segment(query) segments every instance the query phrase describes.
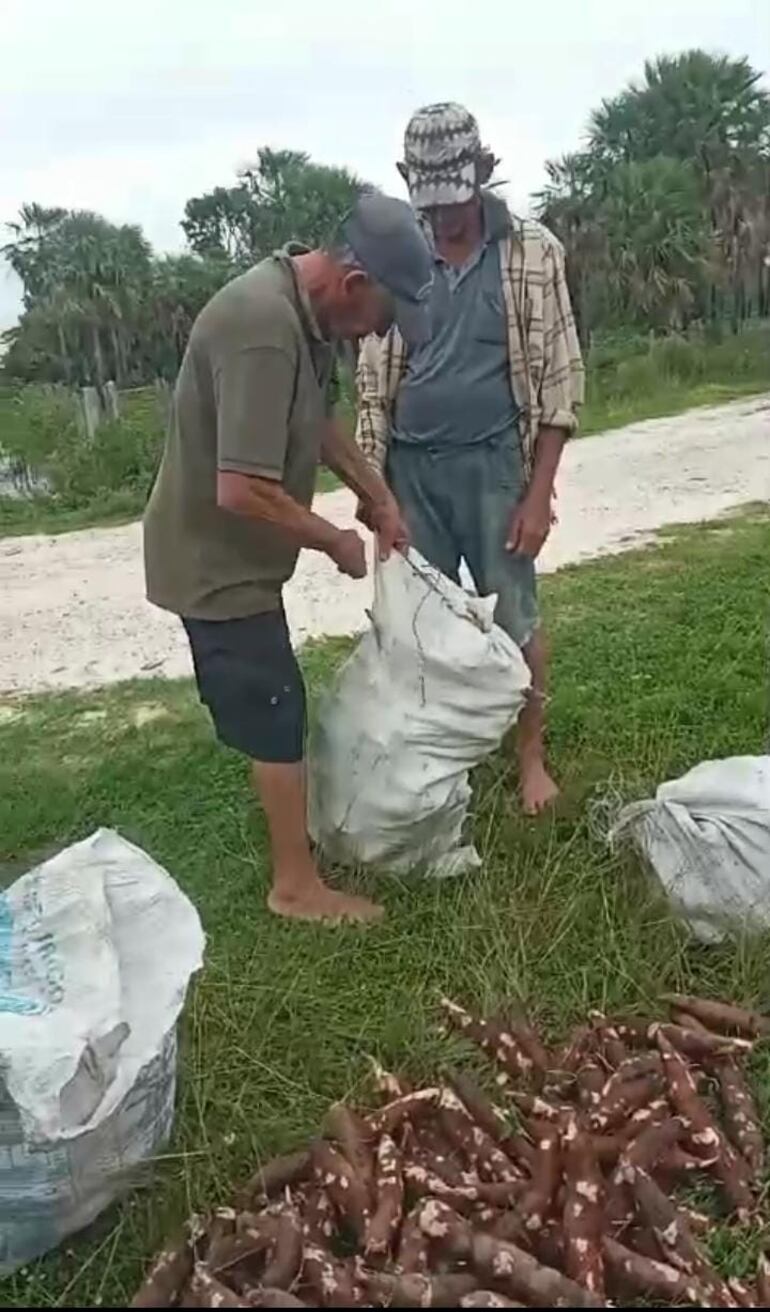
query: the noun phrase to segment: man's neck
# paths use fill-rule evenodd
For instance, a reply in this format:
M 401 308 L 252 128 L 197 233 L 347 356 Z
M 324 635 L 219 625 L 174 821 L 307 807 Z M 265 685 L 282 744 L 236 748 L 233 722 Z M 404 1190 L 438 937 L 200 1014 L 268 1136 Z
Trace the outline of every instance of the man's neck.
M 313 250 L 290 258 L 297 282 L 309 302 L 319 328 L 324 337 L 328 339 L 328 316 L 326 312 L 326 305 L 329 282 L 329 264 L 325 251 Z
M 437 252 L 447 263 L 456 267 L 463 266 L 481 244 L 484 236 L 484 214 L 481 202 L 469 211 L 462 229 L 449 235 L 434 231 Z

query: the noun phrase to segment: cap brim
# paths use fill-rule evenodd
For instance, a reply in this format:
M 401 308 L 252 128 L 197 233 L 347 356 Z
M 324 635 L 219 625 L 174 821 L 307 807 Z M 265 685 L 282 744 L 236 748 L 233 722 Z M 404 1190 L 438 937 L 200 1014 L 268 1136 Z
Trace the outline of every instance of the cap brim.
M 395 298 L 395 323 L 401 335 L 408 346 L 413 347 L 424 345 L 431 338 L 431 322 L 429 301 L 413 302 Z

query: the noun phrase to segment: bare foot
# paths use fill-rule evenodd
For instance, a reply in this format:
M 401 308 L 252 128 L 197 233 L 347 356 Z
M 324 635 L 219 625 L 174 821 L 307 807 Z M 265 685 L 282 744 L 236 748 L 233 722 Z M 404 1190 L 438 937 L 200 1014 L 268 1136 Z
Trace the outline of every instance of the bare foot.
M 522 809 L 525 815 L 534 817 L 540 815 L 555 802 L 559 795 L 559 788 L 549 774 L 542 759 L 536 757 L 529 761 L 520 763 L 520 786 Z
M 382 920 L 385 909 L 370 900 L 329 889 L 320 879 L 294 892 L 273 889 L 268 896 L 268 906 L 271 911 L 280 916 L 310 921 L 318 921 L 334 924 L 346 921 L 350 922 L 369 923 Z

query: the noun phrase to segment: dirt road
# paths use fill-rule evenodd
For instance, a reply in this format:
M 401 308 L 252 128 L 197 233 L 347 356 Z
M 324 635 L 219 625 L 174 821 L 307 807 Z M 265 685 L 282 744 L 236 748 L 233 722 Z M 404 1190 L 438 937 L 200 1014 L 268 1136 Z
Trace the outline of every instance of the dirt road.
M 150 607 L 144 599 L 139 524 L 120 528 L 83 531 L 55 537 L 34 537 L 0 540 L 0 693 L 95 686 L 138 676 L 177 676 L 190 672 L 186 646 L 178 622 Z M 577 441 L 568 446 L 559 480 L 559 522 L 542 560 L 543 571 L 631 546 L 663 525 L 710 518 L 743 503 L 770 499 L 770 396 L 632 425 L 609 434 Z M 341 579 L 327 559 L 306 552 L 285 597 L 294 639 L 353 632 L 364 625 L 370 585 Z M 352 501 L 345 491 L 320 497 L 316 509 L 342 525 L 352 523 Z

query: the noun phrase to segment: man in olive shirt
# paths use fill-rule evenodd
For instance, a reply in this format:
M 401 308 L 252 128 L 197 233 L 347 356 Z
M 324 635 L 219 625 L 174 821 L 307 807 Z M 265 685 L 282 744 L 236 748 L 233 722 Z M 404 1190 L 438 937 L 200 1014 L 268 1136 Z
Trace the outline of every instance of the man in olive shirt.
M 373 903 L 329 889 L 320 878 L 307 837 L 304 763 L 305 691 L 291 646 L 281 596 L 302 548 L 324 552 L 346 576 L 362 579 L 366 572 L 364 545 L 355 530 L 342 531 L 310 510 L 319 460 L 333 470 L 363 501 L 383 555 L 406 544 L 406 533 L 393 495 L 328 412 L 327 395 L 335 341 L 386 332 L 394 319 L 408 339 L 423 340 L 428 331 L 427 296 L 432 275 L 431 254 L 409 205 L 371 192 L 359 198 L 332 247 L 300 254 L 278 253 L 227 285 L 207 304 L 194 325 L 178 379 L 166 449 L 145 517 L 145 566 L 149 601 L 180 616 L 189 637 L 201 699 L 208 706 L 220 741 L 251 758 L 253 780 L 267 817 L 272 851 L 271 909 L 279 914 L 310 919 L 374 919 L 381 913 Z

